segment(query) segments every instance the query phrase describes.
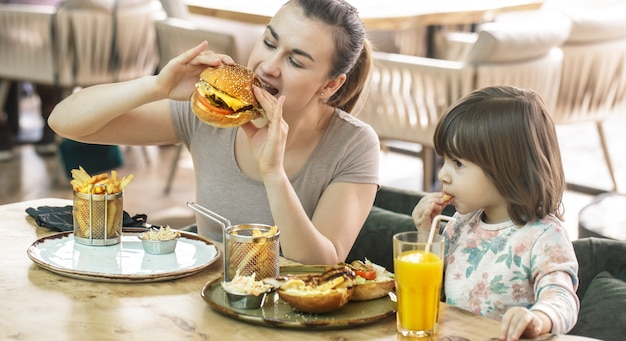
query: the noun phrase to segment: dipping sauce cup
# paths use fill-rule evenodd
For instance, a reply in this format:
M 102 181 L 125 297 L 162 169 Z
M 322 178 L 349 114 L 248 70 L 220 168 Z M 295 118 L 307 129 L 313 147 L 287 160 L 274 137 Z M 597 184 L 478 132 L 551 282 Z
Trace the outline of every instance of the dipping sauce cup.
M 434 235 L 433 242 L 427 247 L 429 233 L 424 231 L 412 231 L 395 234 L 393 238 L 394 269 L 396 283 L 397 305 L 397 330 L 401 335 L 411 337 L 428 337 L 436 334 L 438 329 L 438 320 L 440 296 L 442 286 L 444 245 L 443 238 L 440 234 Z

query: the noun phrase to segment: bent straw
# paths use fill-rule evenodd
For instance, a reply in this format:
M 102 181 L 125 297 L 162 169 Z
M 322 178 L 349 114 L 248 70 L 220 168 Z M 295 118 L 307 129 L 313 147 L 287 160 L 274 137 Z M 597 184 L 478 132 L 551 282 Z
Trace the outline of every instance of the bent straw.
M 430 251 L 431 245 L 433 242 L 434 238 L 435 230 L 437 230 L 441 220 L 453 221 L 454 219 L 450 217 L 443 215 L 437 215 L 433 220 L 425 249 L 425 253 L 429 253 Z

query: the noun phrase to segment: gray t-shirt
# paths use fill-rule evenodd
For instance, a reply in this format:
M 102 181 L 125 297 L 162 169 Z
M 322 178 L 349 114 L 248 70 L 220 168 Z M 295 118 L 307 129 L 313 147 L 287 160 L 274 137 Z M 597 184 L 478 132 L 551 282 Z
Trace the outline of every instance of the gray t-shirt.
M 241 171 L 235 158 L 234 149 L 236 129 L 228 128 L 216 128 L 203 123 L 194 115 L 188 101 L 171 101 L 172 117 L 177 136 L 190 151 L 194 165 L 196 184 L 196 202 L 210 210 L 228 219 L 233 224 L 256 223 L 274 225 L 265 188 L 263 182 L 250 178 Z M 301 170 L 290 179 L 291 183 L 310 219 L 313 215 L 320 197 L 328 185 L 334 182 L 363 183 L 379 184 L 379 141 L 376 133 L 370 126 L 344 111 L 336 110 L 333 117 L 319 144 Z M 197 213 L 198 233 L 217 241 L 222 241 L 222 233 L 220 225 Z

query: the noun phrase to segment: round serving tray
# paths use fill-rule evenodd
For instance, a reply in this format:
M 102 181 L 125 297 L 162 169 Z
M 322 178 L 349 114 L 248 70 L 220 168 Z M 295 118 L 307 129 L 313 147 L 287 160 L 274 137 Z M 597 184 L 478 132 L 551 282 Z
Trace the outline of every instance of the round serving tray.
M 339 309 L 328 314 L 311 314 L 294 311 L 287 303 L 279 299 L 278 294 L 272 293 L 268 295 L 262 307 L 258 309 L 238 309 L 230 307 L 225 293 L 221 285 L 223 278 L 221 277 L 207 283 L 202 290 L 201 296 L 213 309 L 225 315 L 248 323 L 283 328 L 302 329 L 336 329 L 347 328 L 372 323 L 395 314 L 396 310 L 396 298 L 393 292 L 384 297 L 368 301 L 351 301 Z M 326 267 L 313 265 L 311 266 L 287 266 L 281 267 L 281 274 L 322 273 Z
M 184 277 L 197 273 L 216 261 L 220 254 L 219 249 L 211 242 L 193 233 L 182 231 L 174 253 L 162 255 L 152 255 L 144 252 L 141 242 L 137 236 L 146 229 L 136 228 L 123 228 L 121 242 L 115 245 L 105 246 L 93 246 L 76 243 L 72 232 L 64 232 L 44 237 L 37 240 L 28 248 L 27 252 L 30 259 L 39 266 L 52 272 L 69 277 L 87 280 L 111 282 L 151 282 L 169 280 Z

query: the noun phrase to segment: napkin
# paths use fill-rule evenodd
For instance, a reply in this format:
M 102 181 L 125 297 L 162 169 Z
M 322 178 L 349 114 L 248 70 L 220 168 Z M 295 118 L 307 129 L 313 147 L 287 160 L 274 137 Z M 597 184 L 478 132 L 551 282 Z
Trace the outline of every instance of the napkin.
M 63 207 L 43 206 L 35 208 L 31 207 L 26 209 L 26 213 L 33 217 L 38 225 L 49 229 L 61 232 L 69 231 L 73 231 L 73 205 L 68 205 Z M 131 217 L 130 214 L 125 211 L 124 210 L 122 226 L 127 227 L 142 227 L 146 224 L 147 218 L 147 214 L 137 214 Z

